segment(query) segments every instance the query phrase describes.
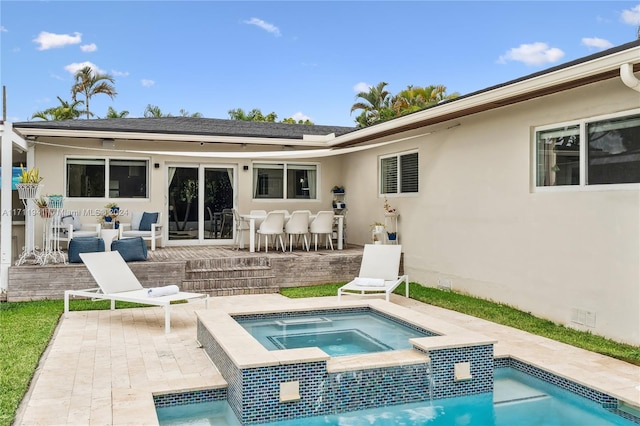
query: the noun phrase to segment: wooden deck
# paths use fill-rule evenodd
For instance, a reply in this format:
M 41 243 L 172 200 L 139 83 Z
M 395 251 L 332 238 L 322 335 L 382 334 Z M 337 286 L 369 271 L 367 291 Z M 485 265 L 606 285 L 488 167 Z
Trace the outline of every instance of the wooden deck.
M 236 250 L 231 246 L 193 246 L 158 247 L 155 251 L 149 251 L 147 261 L 129 262 L 129 266 L 145 288 L 173 284 L 177 284 L 185 291 L 205 292 L 213 296 L 241 294 L 272 293 L 283 287 L 288 287 L 348 281 L 358 274 L 363 247 L 350 245 L 343 250 L 320 249 L 308 252 L 300 249 L 285 252 L 273 250 L 250 253 L 248 249 Z M 5 300 L 10 302 L 46 299 L 62 299 L 66 289 L 78 290 L 96 287 L 95 282 L 83 264 L 64 264 L 34 265 L 27 262 L 22 265 L 9 267 L 9 282 Z

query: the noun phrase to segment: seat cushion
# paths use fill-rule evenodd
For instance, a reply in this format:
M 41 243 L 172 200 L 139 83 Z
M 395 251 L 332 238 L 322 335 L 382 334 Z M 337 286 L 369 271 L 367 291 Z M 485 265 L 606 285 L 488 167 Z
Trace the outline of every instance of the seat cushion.
M 131 261 L 141 261 L 147 259 L 147 250 L 146 243 L 141 237 L 134 238 L 125 238 L 118 240 L 114 240 L 111 245 L 111 251 L 118 251 L 124 260 L 128 262 Z
M 68 248 L 68 255 L 70 263 L 82 263 L 82 260 L 79 255 L 80 253 L 95 252 L 101 252 L 105 250 L 104 241 L 103 239 L 95 237 L 81 237 L 77 238 L 73 238 L 69 243 Z
M 92 237 L 97 237 L 97 233 L 95 230 L 91 231 L 75 231 L 75 226 L 73 234 L 74 238 L 79 237 L 79 238 Z
M 141 231 L 151 231 L 151 225 L 156 223 L 158 218 L 158 213 L 156 212 L 152 213 L 146 212 L 144 212 L 141 219 L 139 227 L 140 232 Z

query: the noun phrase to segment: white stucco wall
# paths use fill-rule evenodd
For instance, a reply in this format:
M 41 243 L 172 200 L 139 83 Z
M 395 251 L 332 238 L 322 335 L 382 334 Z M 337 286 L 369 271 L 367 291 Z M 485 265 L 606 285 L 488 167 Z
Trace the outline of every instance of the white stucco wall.
M 400 211 L 399 238 L 403 246 L 405 271 L 411 280 L 434 287 L 440 280 L 449 280 L 455 290 L 508 304 L 541 317 L 634 344 L 640 344 L 640 185 L 627 185 L 625 189 L 592 188 L 555 192 L 536 192 L 533 187 L 531 149 L 534 127 L 628 110 L 640 106 L 638 94 L 623 86 L 619 78 L 562 93 L 483 113 L 423 130 L 423 134 L 436 129 L 435 133 L 362 153 L 350 154 L 346 159 L 345 183 L 349 202 L 349 242 L 362 244 L 370 241 L 369 224 L 383 217 L 383 199 L 377 195 L 377 156 L 418 148 L 420 165 L 420 194 L 388 198 L 391 204 Z M 574 307 L 596 314 L 595 327 L 583 327 L 570 322 Z M 459 122 L 459 127 L 445 129 Z

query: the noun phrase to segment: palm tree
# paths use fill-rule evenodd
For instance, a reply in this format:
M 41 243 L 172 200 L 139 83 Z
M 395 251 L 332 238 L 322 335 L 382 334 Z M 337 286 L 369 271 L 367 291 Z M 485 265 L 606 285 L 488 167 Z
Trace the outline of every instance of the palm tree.
M 228 111 L 229 117 L 232 120 L 245 121 L 249 121 L 249 120 L 245 112 L 242 108 L 238 108 L 236 109 L 232 109 Z
M 185 117 L 191 117 L 198 118 L 202 118 L 203 116 L 202 114 L 198 112 L 194 113 L 190 113 L 184 109 L 180 109 L 179 114 L 180 112 L 180 116 Z
M 152 117 L 156 118 L 163 117 L 169 117 L 173 116 L 170 113 L 164 114 L 159 107 L 154 105 L 148 104 L 144 111 L 144 117 L 148 118 Z
M 111 83 L 115 83 L 114 79 L 111 75 L 94 72 L 90 66 L 85 66 L 76 72 L 74 76 L 75 82 L 71 90 L 73 102 L 77 100 L 77 95 L 81 93 L 85 98 L 84 100 L 86 109 L 85 111 L 88 120 L 93 115 L 90 111 L 90 98 L 97 94 L 105 94 L 109 96 L 113 99 L 117 94 L 115 87 Z
M 48 121 L 70 120 L 79 118 L 86 111 L 78 109 L 78 106 L 85 102 L 80 100 L 75 100 L 72 102 L 65 101 L 57 95 L 60 104 L 59 106 L 49 108 L 43 111 L 37 112 L 32 115 L 32 118 L 39 118 Z
M 356 110 L 363 110 L 356 120 L 360 127 L 365 127 L 374 123 L 388 118 L 392 118 L 395 115 L 391 109 L 391 104 L 392 98 L 389 92 L 384 88 L 389 84 L 385 82 L 380 82 L 377 86 L 369 88 L 369 92 L 360 92 L 355 97 L 363 100 L 355 103 L 351 108 L 351 113 Z
M 112 118 L 124 118 L 128 116 L 129 115 L 129 111 L 125 110 L 119 112 L 114 109 L 113 107 L 109 106 L 105 118 L 109 119 Z

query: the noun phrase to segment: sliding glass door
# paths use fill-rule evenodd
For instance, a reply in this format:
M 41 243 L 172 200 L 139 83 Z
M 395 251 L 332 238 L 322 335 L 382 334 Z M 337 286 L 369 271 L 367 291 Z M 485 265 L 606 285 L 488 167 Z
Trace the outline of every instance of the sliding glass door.
M 225 244 L 233 240 L 233 210 L 235 198 L 234 187 L 235 166 L 222 166 L 194 164 L 192 165 L 169 165 L 167 194 L 168 204 L 168 240 L 185 243 L 197 243 L 214 240 Z

